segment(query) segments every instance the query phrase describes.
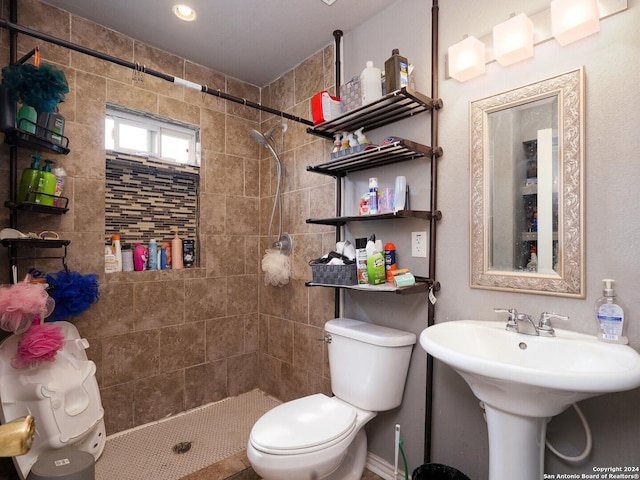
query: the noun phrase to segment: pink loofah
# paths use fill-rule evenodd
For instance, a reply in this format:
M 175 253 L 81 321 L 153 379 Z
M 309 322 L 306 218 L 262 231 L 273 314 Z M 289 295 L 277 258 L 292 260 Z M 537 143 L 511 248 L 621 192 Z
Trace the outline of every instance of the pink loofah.
M 45 286 L 41 284 L 32 284 L 24 281 L 13 285 L 0 287 L 0 326 L 3 330 L 17 334 L 24 333 L 31 325 L 35 316 L 44 319 L 52 313 L 55 303 L 49 296 L 45 290 Z
M 41 361 L 54 361 L 57 353 L 64 345 L 64 336 L 61 327 L 53 324 L 41 323 L 37 320 L 27 331 L 19 342 L 16 354 L 12 359 L 11 364 L 14 368 L 20 369 Z

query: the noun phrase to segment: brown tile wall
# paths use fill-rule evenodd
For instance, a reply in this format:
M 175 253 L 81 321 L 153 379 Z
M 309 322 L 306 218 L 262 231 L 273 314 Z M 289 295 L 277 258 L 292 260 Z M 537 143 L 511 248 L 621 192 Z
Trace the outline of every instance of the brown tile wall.
M 72 271 L 100 274 L 100 301 L 73 321 L 91 344 L 87 354 L 95 361 L 109 434 L 257 387 L 284 400 L 316 392 L 330 393 L 325 346 L 319 342 L 324 322 L 333 316 L 333 290 L 307 287 L 303 284 L 311 275 L 306 261 L 331 248 L 335 238 L 332 228 L 306 224 L 306 217 L 334 215 L 334 179 L 306 172 L 306 165 L 325 159 L 331 143 L 306 134 L 306 126 L 288 121 L 283 183 L 284 227 L 294 237 L 293 278 L 286 287 L 264 286 L 260 270 L 275 187 L 274 160 L 247 135 L 251 128 L 263 131 L 280 119 L 146 75 L 143 82 L 133 82 L 131 70 L 22 35 L 18 42 L 19 56 L 40 44 L 43 60 L 64 70 L 71 90 L 60 109 L 66 120 L 65 134 L 70 138 L 70 155 L 54 157 L 67 171 L 66 195 L 70 197 L 70 211 L 61 217 L 21 213 L 18 227 L 24 231 L 54 230 L 71 240 L 67 261 Z M 104 116 L 107 101 L 201 126 L 202 138 L 201 196 L 199 226 L 200 268 L 175 271 L 104 274 L 105 183 Z M 256 102 L 310 119 L 309 99 L 316 91 L 333 86 L 333 46 L 317 53 L 268 86 L 261 89 L 145 45 L 123 35 L 34 0 L 19 1 L 18 23 L 42 32 L 93 49 Z M 0 147 L 1 200 L 9 199 L 8 147 Z M 27 260 L 20 263 L 20 276 L 32 265 L 51 273 L 61 269 L 59 260 Z M 8 65 L 8 31 L 0 30 L 2 66 Z M 0 256 L 0 282 L 9 282 L 7 256 Z M 20 148 L 18 171 L 26 167 L 29 151 Z M 9 212 L 5 209 L 0 215 L 1 226 L 9 225 Z M 3 18 L 8 18 L 8 0 L 2 0 Z

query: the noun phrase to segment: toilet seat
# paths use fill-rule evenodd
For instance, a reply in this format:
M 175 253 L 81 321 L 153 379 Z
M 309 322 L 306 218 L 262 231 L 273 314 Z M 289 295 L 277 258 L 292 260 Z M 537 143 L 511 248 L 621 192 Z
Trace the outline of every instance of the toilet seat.
M 357 413 L 355 409 L 346 403 L 322 394 L 316 394 L 288 402 L 278 406 L 266 413 L 255 423 L 250 436 L 250 442 L 256 449 L 265 453 L 285 455 L 308 453 L 327 448 L 339 442 L 350 434 L 355 429 Z

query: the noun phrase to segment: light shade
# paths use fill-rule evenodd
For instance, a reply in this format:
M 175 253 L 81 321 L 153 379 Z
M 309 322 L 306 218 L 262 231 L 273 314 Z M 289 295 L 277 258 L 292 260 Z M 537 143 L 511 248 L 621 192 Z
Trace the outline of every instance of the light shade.
M 464 82 L 485 73 L 485 44 L 473 36 L 470 36 L 457 43 L 449 47 L 448 52 L 448 65 L 449 75 L 460 82 Z
M 560 45 L 566 45 L 576 41 L 599 31 L 600 30 L 599 19 L 600 18 L 597 0 L 551 0 L 551 13 L 552 33 Z
M 493 27 L 493 47 L 496 60 L 500 65 L 505 66 L 527 59 L 534 55 L 534 28 L 533 23 L 526 14 L 521 13 L 500 24 Z

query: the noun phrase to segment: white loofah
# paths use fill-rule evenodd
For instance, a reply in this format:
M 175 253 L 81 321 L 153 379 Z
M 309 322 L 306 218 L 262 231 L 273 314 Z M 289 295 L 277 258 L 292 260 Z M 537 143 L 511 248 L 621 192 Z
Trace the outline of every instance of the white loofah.
M 290 257 L 282 253 L 276 249 L 267 249 L 262 261 L 262 270 L 264 273 L 264 281 L 265 285 L 271 284 L 275 286 L 282 286 L 288 284 L 291 273 L 291 266 Z

